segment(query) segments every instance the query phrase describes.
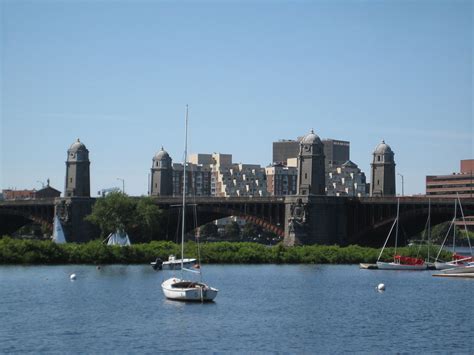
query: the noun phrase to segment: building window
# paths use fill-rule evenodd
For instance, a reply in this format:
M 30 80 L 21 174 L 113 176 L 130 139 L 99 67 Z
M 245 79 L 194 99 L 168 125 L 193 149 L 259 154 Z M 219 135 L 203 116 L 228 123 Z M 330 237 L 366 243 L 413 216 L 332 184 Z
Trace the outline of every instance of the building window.
M 307 179 L 307 173 L 305 173 L 305 179 Z
M 380 185 L 379 180 L 377 180 L 377 185 Z
M 376 157 L 378 158 L 378 161 L 380 161 L 380 156 Z

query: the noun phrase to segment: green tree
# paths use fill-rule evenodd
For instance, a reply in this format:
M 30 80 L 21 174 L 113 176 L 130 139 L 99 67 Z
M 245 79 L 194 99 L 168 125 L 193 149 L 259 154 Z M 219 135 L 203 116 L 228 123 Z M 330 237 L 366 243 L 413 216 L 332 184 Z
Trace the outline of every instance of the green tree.
M 163 224 L 163 213 L 154 202 L 152 198 L 148 197 L 141 197 L 138 201 L 136 206 L 137 222 L 140 228 L 143 241 L 149 241 L 158 238 L 159 233 Z
M 240 227 L 238 223 L 234 221 L 232 221 L 232 222 L 226 225 L 224 231 L 226 238 L 230 240 L 239 240 L 240 238 Z
M 217 225 L 211 222 L 212 223 L 208 223 L 201 227 L 200 228 L 200 237 L 203 239 L 201 240 L 206 240 L 216 238 L 218 238 L 219 234 L 218 233 L 218 229 Z
M 91 214 L 86 217 L 86 220 L 98 226 L 101 230 L 103 236 L 120 229 L 130 230 L 138 223 L 138 215 L 136 209 L 136 202 L 124 193 L 120 192 L 113 192 L 104 197 L 97 200 L 92 209 Z
M 258 237 L 259 234 L 261 234 L 261 228 L 256 225 L 253 223 L 247 223 L 243 226 L 242 231 L 242 236 L 243 240 L 247 241 L 251 241 L 254 238 Z

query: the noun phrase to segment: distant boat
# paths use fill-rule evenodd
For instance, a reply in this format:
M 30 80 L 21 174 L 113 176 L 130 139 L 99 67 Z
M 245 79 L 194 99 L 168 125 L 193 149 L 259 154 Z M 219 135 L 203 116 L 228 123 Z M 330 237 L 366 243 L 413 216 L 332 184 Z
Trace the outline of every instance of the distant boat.
M 467 237 L 470 253 L 471 251 L 471 256 L 466 256 L 460 255 L 456 253 L 456 227 L 455 223 L 457 218 L 457 205 L 459 204 L 460 209 L 462 217 L 464 224 L 464 228 L 466 232 L 466 235 L 468 235 L 467 231 L 467 227 L 464 216 L 461 203 L 459 196 L 455 199 L 454 210 L 454 215 L 442 244 L 437 255 L 435 262 L 435 268 L 438 270 L 455 269 L 466 266 L 473 261 L 472 254 L 472 250 L 469 237 Z M 453 232 L 452 249 L 452 261 L 443 261 L 439 259 L 440 254 L 443 249 L 452 228 Z
M 128 234 L 122 229 L 116 229 L 118 230 L 114 233 L 110 233 L 108 237 L 106 238 L 107 244 L 108 245 L 128 246 L 132 245 L 131 244 Z
M 181 255 L 180 264 L 181 274 L 185 271 L 199 274 L 200 278 L 200 282 L 182 279 L 183 275 L 179 278 L 173 277 L 164 281 L 161 285 L 165 297 L 172 300 L 187 301 L 198 301 L 202 302 L 207 301 L 213 301 L 216 296 L 217 296 L 218 290 L 202 282 L 202 276 L 201 269 L 193 270 L 185 267 L 185 260 L 191 260 L 184 258 L 184 246 L 185 224 L 186 200 L 186 167 L 187 145 L 188 108 L 186 105 L 185 132 L 185 144 L 183 170 L 183 187 L 182 210 L 181 241 Z M 175 260 L 171 260 L 172 263 Z
M 399 214 L 399 198 L 397 204 L 397 215 L 395 220 L 390 230 L 377 260 L 377 268 L 383 270 L 427 270 L 427 265 L 424 260 L 419 258 L 407 257 L 399 255 L 398 256 L 396 252 L 398 240 Z M 391 262 L 381 262 L 380 259 L 387 243 L 389 239 L 394 228 L 395 228 L 395 252 L 393 258 L 395 259 Z
M 56 215 L 54 219 L 53 226 L 53 232 L 52 239 L 55 243 L 59 244 L 63 244 L 67 242 L 65 236 L 61 222 L 58 216 Z
M 191 268 L 196 266 L 197 264 L 197 259 L 193 258 L 177 259 L 174 255 L 170 255 L 167 261 L 163 261 L 159 258 L 155 260 L 156 261 L 150 263 L 152 267 L 156 270 L 180 270 L 182 267 L 187 268 Z

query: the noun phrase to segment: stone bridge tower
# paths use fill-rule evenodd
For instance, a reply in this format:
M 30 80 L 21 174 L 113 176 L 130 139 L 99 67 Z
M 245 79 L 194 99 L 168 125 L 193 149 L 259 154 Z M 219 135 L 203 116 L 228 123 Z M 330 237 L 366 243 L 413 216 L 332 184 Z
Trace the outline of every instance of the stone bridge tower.
M 297 191 L 299 195 L 325 195 L 325 161 L 323 144 L 318 136 L 312 131 L 301 139 L 298 159 L 298 182 Z
M 90 169 L 89 152 L 84 144 L 78 139 L 72 144 L 67 153 L 66 170 L 65 193 L 64 192 L 65 197 L 90 197 Z
M 160 151 L 154 156 L 152 161 L 150 188 L 150 194 L 153 196 L 172 196 L 173 192 L 173 181 L 172 160 L 168 153 L 162 147 Z
M 371 165 L 371 173 L 370 196 L 396 196 L 395 168 L 394 153 L 389 145 L 383 140 L 380 144 L 378 144 L 373 153 L 373 161 Z

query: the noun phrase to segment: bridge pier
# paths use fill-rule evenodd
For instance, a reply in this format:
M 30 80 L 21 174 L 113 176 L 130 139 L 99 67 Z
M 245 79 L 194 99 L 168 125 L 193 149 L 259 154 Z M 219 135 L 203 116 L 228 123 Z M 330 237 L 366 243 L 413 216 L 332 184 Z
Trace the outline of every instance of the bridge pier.
M 336 198 L 324 196 L 305 196 L 287 196 L 285 199 L 285 230 L 284 243 L 286 246 L 320 244 L 334 244 L 343 245 L 347 244 L 348 239 L 347 222 L 347 199 L 343 198 Z
M 85 217 L 91 213 L 93 204 L 95 203 L 95 199 L 87 197 L 72 197 L 68 198 L 57 198 L 54 204 L 55 212 L 59 217 L 61 221 L 67 242 L 86 242 L 99 237 L 100 233 L 99 229 L 85 220 Z

